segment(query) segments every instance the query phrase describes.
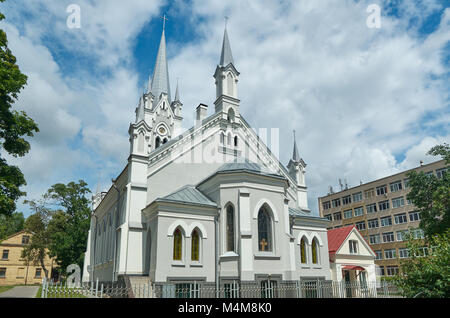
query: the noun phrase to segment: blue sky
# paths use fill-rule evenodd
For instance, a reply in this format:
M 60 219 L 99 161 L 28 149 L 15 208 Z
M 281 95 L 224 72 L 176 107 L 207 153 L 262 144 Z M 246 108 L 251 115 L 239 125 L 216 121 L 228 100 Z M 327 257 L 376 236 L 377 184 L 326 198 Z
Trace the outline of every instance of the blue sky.
M 256 128 L 280 128 L 280 160 L 286 165 L 292 153 L 292 129 L 296 130 L 300 154 L 308 164 L 309 206 L 317 213 L 317 197 L 326 194 L 328 185 L 338 186 L 338 178 L 347 179 L 349 185 L 354 185 L 417 166 L 420 159 L 430 163 L 434 159 L 424 154 L 436 143 L 449 142 L 449 121 L 450 11 L 448 0 L 404 1 L 248 1 L 164 0 L 100 1 L 42 1 L 7 0 L 0 8 L 7 18 L 0 25 L 8 34 L 9 43 L 23 72 L 29 76 L 28 86 L 21 95 L 16 107 L 24 110 L 38 122 L 41 132 L 31 140 L 32 149 L 26 157 L 11 160 L 24 171 L 28 184 L 24 189 L 28 194 L 27 199 L 36 199 L 54 183 L 84 179 L 94 192 L 99 181 L 102 190 L 109 188 L 111 179 L 122 171 L 128 155 L 128 126 L 133 120 L 139 94 L 154 65 L 162 28 L 162 15 L 167 14 L 166 34 L 172 92 L 179 77 L 185 129 L 193 125 L 194 108 L 200 103 L 213 104 L 215 91 L 212 75 L 219 60 L 225 16 L 229 17 L 228 30 L 236 66 L 241 73 L 240 84 L 241 111 L 247 121 Z M 368 6 L 374 2 L 382 7 L 381 29 L 369 29 L 366 24 Z M 68 29 L 66 7 L 74 2 L 81 7 L 81 29 Z M 23 204 L 18 204 L 21 211 L 28 210 Z

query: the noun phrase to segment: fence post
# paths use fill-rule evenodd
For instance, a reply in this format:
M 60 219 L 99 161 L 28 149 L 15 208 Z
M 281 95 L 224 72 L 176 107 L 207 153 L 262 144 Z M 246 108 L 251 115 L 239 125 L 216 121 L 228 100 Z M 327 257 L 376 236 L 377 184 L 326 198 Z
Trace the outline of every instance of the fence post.
M 99 280 L 97 276 L 96 284 L 95 293 L 95 297 L 98 297 L 98 288 Z
M 103 298 L 103 282 L 101 285 L 101 291 L 100 298 Z

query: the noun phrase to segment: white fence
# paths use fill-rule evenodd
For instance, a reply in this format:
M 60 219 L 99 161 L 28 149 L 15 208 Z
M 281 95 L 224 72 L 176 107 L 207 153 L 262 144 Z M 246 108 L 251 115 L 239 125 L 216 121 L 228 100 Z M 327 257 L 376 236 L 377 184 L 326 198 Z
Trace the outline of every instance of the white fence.
M 103 284 L 99 284 L 98 280 L 93 284 L 78 284 L 56 283 L 51 280 L 49 280 L 44 277 L 42 283 L 42 287 L 41 298 L 102 298 L 105 296 L 103 292 Z

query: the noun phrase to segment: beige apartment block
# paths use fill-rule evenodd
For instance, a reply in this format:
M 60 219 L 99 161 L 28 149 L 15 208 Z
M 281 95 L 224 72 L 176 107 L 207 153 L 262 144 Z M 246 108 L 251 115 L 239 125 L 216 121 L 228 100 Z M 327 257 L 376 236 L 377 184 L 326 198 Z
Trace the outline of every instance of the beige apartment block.
M 443 160 L 435 162 L 367 183 L 318 198 L 320 215 L 331 220 L 328 230 L 354 224 L 372 248 L 376 254 L 375 263 L 378 268 L 378 276 L 392 276 L 398 272 L 400 260 L 408 257 L 408 251 L 402 234 L 406 231 L 410 231 L 415 238 L 423 238 L 423 231 L 419 229 L 420 215 L 406 197 L 409 191 L 407 174 L 412 171 L 423 172 L 441 177 L 443 172 L 448 168 Z
M 21 257 L 22 250 L 27 243 L 28 245 L 33 235 L 25 231 L 21 231 L 4 239 L 0 244 L 0 285 L 25 285 L 40 284 L 45 274 L 44 270 L 40 265 L 36 266 L 32 264 L 27 265 Z M 48 271 L 50 277 L 52 277 L 53 268 L 55 267 L 55 262 L 47 256 L 44 262 L 45 267 Z

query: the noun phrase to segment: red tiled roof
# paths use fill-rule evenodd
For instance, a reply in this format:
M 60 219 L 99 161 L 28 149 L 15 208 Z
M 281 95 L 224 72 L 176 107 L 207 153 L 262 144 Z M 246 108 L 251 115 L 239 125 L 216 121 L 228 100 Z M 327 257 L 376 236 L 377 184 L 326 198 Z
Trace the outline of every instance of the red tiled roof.
M 354 225 L 350 225 L 345 227 L 334 229 L 327 231 L 328 243 L 329 254 L 335 254 L 349 234 L 351 230 L 355 227 Z

